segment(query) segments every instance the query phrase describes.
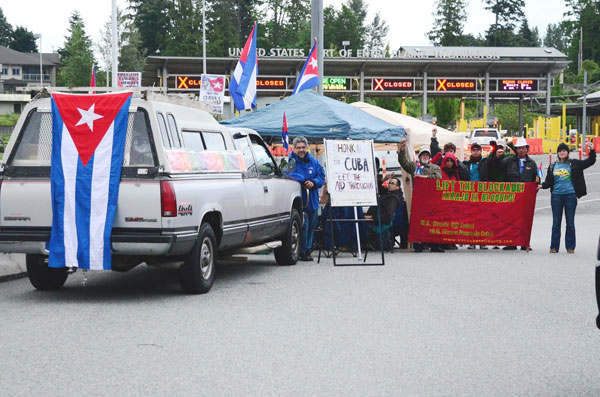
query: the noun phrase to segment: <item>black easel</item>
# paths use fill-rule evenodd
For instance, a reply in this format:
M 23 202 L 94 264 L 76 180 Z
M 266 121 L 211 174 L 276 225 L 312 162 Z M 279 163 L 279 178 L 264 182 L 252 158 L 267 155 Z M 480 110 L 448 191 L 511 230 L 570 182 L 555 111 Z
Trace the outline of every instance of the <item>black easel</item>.
M 355 263 L 341 264 L 336 263 L 336 251 L 334 227 L 334 222 L 351 222 L 355 224 L 362 222 L 372 222 L 372 219 L 335 219 L 331 216 L 329 220 L 330 224 L 330 228 L 331 238 L 333 262 L 334 266 L 385 266 L 383 243 L 381 228 L 381 223 L 379 209 L 379 205 L 377 205 L 377 215 L 379 227 L 379 237 L 381 253 L 381 263 L 366 263 L 366 261 L 368 250 L 364 251 L 364 258 L 362 262 Z M 322 250 L 322 245 L 319 250 L 317 263 L 320 263 L 321 254 Z M 360 241 L 360 230 L 357 236 Z M 333 211 L 331 213 L 333 216 Z

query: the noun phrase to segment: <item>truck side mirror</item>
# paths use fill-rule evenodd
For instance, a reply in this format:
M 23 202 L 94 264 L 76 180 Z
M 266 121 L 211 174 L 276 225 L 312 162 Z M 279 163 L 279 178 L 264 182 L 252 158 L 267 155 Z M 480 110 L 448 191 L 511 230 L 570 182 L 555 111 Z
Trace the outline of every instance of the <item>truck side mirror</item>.
M 296 161 L 293 159 L 289 159 L 287 162 L 286 159 L 283 159 L 280 166 L 282 172 L 291 172 L 295 171 L 296 165 Z

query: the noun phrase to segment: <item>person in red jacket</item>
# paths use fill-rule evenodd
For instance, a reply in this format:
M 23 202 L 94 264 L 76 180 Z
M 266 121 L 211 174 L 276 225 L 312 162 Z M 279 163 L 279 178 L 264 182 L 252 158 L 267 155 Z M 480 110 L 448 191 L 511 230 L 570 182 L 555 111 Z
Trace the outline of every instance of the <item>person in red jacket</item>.
M 453 180 L 457 181 L 460 180 L 459 171 L 458 161 L 453 153 L 448 152 L 444 156 L 441 163 L 442 179 L 445 180 Z

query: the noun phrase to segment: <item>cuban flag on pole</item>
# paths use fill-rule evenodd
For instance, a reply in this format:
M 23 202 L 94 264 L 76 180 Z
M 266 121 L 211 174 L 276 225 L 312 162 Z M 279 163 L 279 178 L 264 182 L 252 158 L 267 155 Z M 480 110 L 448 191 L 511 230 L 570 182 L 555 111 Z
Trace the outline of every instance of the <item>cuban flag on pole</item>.
M 51 192 L 53 217 L 50 241 L 48 245 L 50 267 L 77 267 L 96 270 L 111 269 L 111 252 L 110 237 L 117 204 L 119 183 L 123 158 L 131 92 L 91 95 L 52 94 L 51 105 L 52 115 Z
M 309 53 L 308 57 L 299 76 L 293 91 L 292 95 L 293 95 L 303 90 L 318 86 L 319 82 L 319 76 L 317 56 L 317 41 L 315 37 L 313 46 Z
M 256 108 L 257 95 L 256 82 L 256 78 L 258 71 L 256 49 L 257 45 L 256 22 L 252 31 L 245 45 L 229 85 L 230 94 L 234 101 L 235 110 L 239 111 L 252 108 Z
M 537 174 L 540 179 L 540 180 L 544 178 L 544 175 L 542 167 L 543 167 L 543 163 L 541 161 L 537 171 Z
M 285 148 L 286 152 L 286 155 L 289 151 L 289 146 L 288 131 L 286 117 L 285 112 L 284 110 L 283 119 L 282 135 L 281 139 L 283 148 Z

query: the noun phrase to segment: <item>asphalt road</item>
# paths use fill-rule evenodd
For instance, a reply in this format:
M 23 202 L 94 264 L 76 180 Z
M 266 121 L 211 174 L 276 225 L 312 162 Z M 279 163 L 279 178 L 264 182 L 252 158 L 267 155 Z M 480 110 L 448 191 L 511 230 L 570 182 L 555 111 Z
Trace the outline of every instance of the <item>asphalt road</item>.
M 539 192 L 532 239 L 533 252 L 478 251 L 459 250 L 442 254 L 397 252 L 386 256 L 386 267 L 332 267 L 331 261 L 303 263 L 287 268 L 276 266 L 271 256 L 255 256 L 247 264 L 220 264 L 213 290 L 203 296 L 182 295 L 174 272 L 141 266 L 127 273 L 89 273 L 85 287 L 81 271 L 71 277 L 62 291 L 36 292 L 25 279 L 0 283 L 0 394 L 4 396 L 109 395 L 446 395 L 498 396 L 515 395 L 600 395 L 600 330 L 595 328 L 594 268 L 600 221 L 600 164 L 586 171 L 589 195 L 579 201 L 576 219 L 578 244 L 575 254 L 548 255 L 551 221 L 549 191 Z M 548 156 L 537 156 L 547 167 Z

